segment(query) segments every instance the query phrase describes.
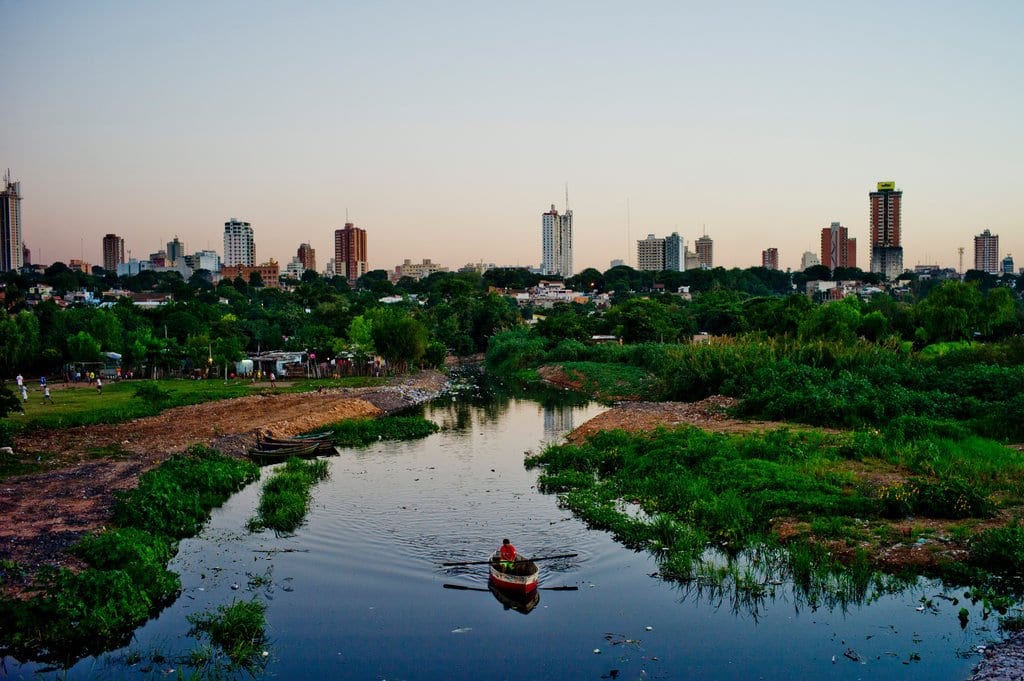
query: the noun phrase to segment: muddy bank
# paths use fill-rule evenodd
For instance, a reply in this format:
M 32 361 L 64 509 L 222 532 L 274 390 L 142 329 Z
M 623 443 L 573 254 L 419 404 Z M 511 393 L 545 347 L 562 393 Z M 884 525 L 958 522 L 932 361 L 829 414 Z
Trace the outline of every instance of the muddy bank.
M 385 386 L 284 394 L 268 393 L 171 409 L 158 415 L 123 423 L 36 432 L 15 442 L 15 449 L 22 457 L 44 452 L 53 455 L 49 470 L 0 481 L 0 560 L 16 560 L 29 574 L 43 565 L 74 565 L 74 560 L 64 551 L 86 532 L 97 530 L 109 522 L 115 491 L 135 487 L 141 474 L 196 443 L 218 448 L 226 453 L 241 456 L 255 443 L 257 432 L 285 436 L 304 432 L 344 419 L 394 413 L 426 401 L 439 394 L 447 384 L 445 376 L 436 372 L 423 372 L 394 378 Z M 110 455 L 96 457 L 98 448 Z

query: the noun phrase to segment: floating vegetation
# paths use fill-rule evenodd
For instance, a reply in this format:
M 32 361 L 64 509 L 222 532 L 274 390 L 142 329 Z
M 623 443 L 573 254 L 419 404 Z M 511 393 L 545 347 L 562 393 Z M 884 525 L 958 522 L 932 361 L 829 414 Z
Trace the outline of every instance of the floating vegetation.
M 265 604 L 255 599 L 248 601 L 238 601 L 219 607 L 215 610 L 187 616 L 192 627 L 188 635 L 208 636 L 210 643 L 230 659 L 229 668 L 240 668 L 252 672 L 261 668 L 265 659 L 268 655 L 266 649 L 267 642 L 266 633 Z M 208 647 L 201 647 L 194 652 L 190 663 L 197 667 L 217 667 L 217 654 Z
M 302 523 L 306 515 L 311 497 L 311 486 L 328 476 L 328 463 L 324 460 L 304 461 L 293 457 L 267 481 L 262 490 L 256 516 L 249 521 L 248 529 L 254 532 L 263 529 L 272 529 L 279 532 L 292 532 Z
M 422 417 L 404 416 L 395 416 L 376 419 L 351 419 L 328 425 L 325 429 L 333 433 L 333 441 L 336 446 L 351 447 L 365 446 L 381 440 L 408 440 L 422 438 L 437 432 L 440 428 L 436 423 Z
M 259 477 L 255 466 L 198 445 L 141 476 L 138 488 L 118 495 L 114 515 L 119 527 L 84 538 L 71 550 L 89 566 L 81 572 L 47 567 L 39 572 L 28 590 L 29 598 L 0 597 L 0 653 L 11 654 L 23 660 L 32 659 L 67 664 L 87 655 L 125 645 L 134 629 L 175 597 L 180 587 L 177 575 L 166 570 L 166 564 L 177 551 L 177 540 L 195 534 L 209 518 L 210 511 L 243 486 Z
M 868 432 L 833 434 L 781 430 L 745 435 L 712 434 L 692 427 L 646 433 L 599 432 L 583 443 L 552 446 L 526 460 L 527 466 L 543 468 L 537 483 L 542 491 L 559 494 L 560 502 L 593 527 L 608 530 L 626 546 L 650 551 L 657 557 L 661 577 L 722 598 L 731 589 L 733 603 L 744 603 L 756 613 L 760 599 L 771 596 L 773 586 L 791 580 L 799 600 L 808 605 L 845 608 L 912 585 L 919 574 L 942 577 L 954 583 L 985 585 L 988 602 L 1004 606 L 998 595 L 1021 591 L 1010 579 L 993 579 L 991 573 L 1024 572 L 1024 529 L 1015 524 L 971 535 L 968 524 L 993 516 L 1005 501 L 1018 499 L 1022 462 L 1019 455 L 975 436 L 954 442 L 938 437 L 890 443 Z M 901 564 L 880 556 L 894 544 L 916 552 L 914 560 Z M 901 525 L 909 514 L 932 521 L 921 530 Z M 952 549 L 970 549 L 970 561 L 964 563 Z M 948 531 L 930 525 L 953 519 Z M 993 453 L 983 461 L 971 461 L 980 452 Z

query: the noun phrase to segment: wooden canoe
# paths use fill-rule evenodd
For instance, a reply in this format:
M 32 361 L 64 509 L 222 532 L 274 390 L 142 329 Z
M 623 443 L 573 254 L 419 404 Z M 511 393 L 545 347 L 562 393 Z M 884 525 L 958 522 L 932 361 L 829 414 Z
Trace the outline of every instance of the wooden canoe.
M 320 452 L 322 443 L 314 442 L 300 446 L 289 446 L 271 449 L 259 447 L 249 450 L 248 454 L 250 458 L 259 463 L 265 464 L 283 462 L 292 457 L 305 458 L 311 458 L 316 457 Z
M 534 561 L 518 558 L 514 567 L 509 573 L 502 568 L 497 550 L 489 560 L 489 583 L 495 587 L 504 591 L 526 594 L 534 592 L 538 588 L 539 569 Z
M 257 442 L 257 449 L 268 451 L 283 449 L 305 447 L 312 445 L 317 445 L 321 450 L 326 452 L 333 449 L 333 445 L 329 438 L 325 437 L 289 438 L 282 438 L 270 436 L 261 436 Z

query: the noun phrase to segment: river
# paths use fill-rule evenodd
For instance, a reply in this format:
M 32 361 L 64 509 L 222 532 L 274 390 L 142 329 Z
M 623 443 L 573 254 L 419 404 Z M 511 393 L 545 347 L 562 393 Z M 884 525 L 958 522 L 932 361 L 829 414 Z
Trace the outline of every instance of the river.
M 59 676 L 64 679 L 189 677 L 181 658 L 200 644 L 188 635 L 187 617 L 242 598 L 259 598 L 267 604 L 268 639 L 265 673 L 269 679 L 334 678 L 379 680 L 582 679 L 964 679 L 979 658 L 976 647 L 999 637 L 993 621 L 983 622 L 980 608 L 926 580 L 910 590 L 847 609 L 807 606 L 787 584 L 777 585 L 765 601 L 751 604 L 716 591 L 663 582 L 651 557 L 622 547 L 605 532 L 591 530 L 535 488 L 536 472 L 523 468 L 524 452 L 535 451 L 604 409 L 597 405 L 545 407 L 530 400 L 447 397 L 424 406 L 422 413 L 442 426 L 442 432 L 422 440 L 345 450 L 330 459 L 331 477 L 316 486 L 308 520 L 292 537 L 244 530 L 258 499 L 259 484 L 248 487 L 215 512 L 202 534 L 184 542 L 169 568 L 182 575 L 181 598 L 137 631 L 129 648 L 82 661 Z M 578 553 L 577 557 L 542 563 L 540 600 L 527 614 L 506 606 L 487 590 L 486 566 L 442 568 L 441 562 L 482 560 L 507 536 L 526 556 Z M 12 678 L 36 678 L 40 668 L 8 659 L 0 672 Z M 970 609 L 970 624 L 962 630 L 956 614 L 961 606 Z

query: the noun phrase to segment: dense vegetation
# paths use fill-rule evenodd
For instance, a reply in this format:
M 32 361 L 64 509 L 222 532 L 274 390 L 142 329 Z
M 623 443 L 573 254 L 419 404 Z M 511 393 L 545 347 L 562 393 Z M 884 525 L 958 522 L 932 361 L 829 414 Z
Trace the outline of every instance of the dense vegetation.
M 84 538 L 71 550 L 89 566 L 84 571 L 74 572 L 65 568 L 42 570 L 28 587 L 30 598 L 0 597 L 0 651 L 26 659 L 41 659 L 65 663 L 127 643 L 133 629 L 175 597 L 180 586 L 177 575 L 166 571 L 166 564 L 177 551 L 177 540 L 195 534 L 208 519 L 210 511 L 247 483 L 259 477 L 257 467 L 198 446 L 143 475 L 138 488 L 118 495 L 113 515 L 118 526 Z M 19 565 L 7 563 L 0 565 L 0 578 L 6 581 L 22 578 Z
M 350 419 L 327 425 L 325 429 L 331 432 L 334 444 L 343 447 L 352 447 L 365 446 L 381 440 L 408 440 L 422 438 L 439 431 L 439 425 L 423 417 L 405 416 L 394 416 L 374 419 Z
M 980 531 L 974 528 L 1004 508 L 1019 508 L 1024 498 L 1024 459 L 1017 453 L 980 438 L 952 439 L 933 434 L 911 439 L 864 432 L 833 434 L 779 430 L 741 436 L 709 433 L 691 427 L 637 435 L 617 431 L 598 433 L 582 444 L 552 446 L 526 463 L 543 468 L 539 483 L 544 491 L 560 494 L 561 502 L 595 527 L 610 530 L 630 546 L 649 549 L 658 556 L 663 577 L 684 581 L 716 571 L 720 564 L 707 550 L 714 547 L 726 556 L 754 555 L 768 550 L 777 552 L 772 578 L 794 579 L 798 586 L 811 587 L 808 570 L 838 577 L 866 569 L 859 593 L 846 593 L 849 598 L 864 600 L 872 568 L 893 568 L 878 561 L 881 549 L 904 539 L 889 521 L 910 516 L 949 520 L 946 531 L 923 527 L 905 539 L 957 544 L 969 555 L 967 566 L 938 555 L 932 571 L 979 586 L 992 586 L 992 574 L 1018 575 L 1024 532 L 1014 519 L 1005 527 Z M 904 472 L 908 477 L 889 482 L 882 473 Z M 999 580 L 1000 589 L 1019 589 L 1021 584 Z M 764 574 L 750 584 L 764 585 Z M 784 527 L 786 545 L 778 543 Z M 872 470 L 876 477 L 860 474 Z
M 248 522 L 249 531 L 258 531 L 265 528 L 281 532 L 293 532 L 303 521 L 308 510 L 311 497 L 311 487 L 329 475 L 327 462 L 321 459 L 308 461 L 292 458 L 287 461 L 283 467 L 276 471 L 264 485 L 261 493 L 256 516 Z

